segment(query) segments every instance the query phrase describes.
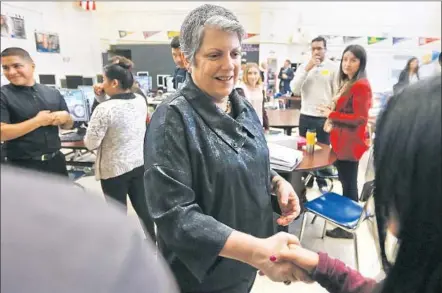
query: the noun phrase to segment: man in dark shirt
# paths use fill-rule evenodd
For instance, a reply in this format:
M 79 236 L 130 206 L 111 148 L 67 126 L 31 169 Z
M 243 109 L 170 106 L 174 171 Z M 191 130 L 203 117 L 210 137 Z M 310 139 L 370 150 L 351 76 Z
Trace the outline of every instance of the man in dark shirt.
M 278 77 L 280 80 L 280 93 L 285 94 L 289 92 L 291 92 L 290 84 L 294 77 L 294 72 L 292 68 L 291 67 L 291 61 L 287 59 L 284 63 L 284 67 L 281 68 Z
M 62 96 L 57 90 L 35 82 L 34 75 L 35 64 L 27 51 L 20 48 L 10 47 L 1 52 L 1 61 L 4 74 L 10 83 L 1 87 L 0 112 L 0 131 L 1 141 L 5 142 L 7 161 L 19 166 L 67 176 L 66 163 L 63 155 L 60 151 L 61 144 L 58 127 L 69 130 L 73 125 L 73 121 L 70 115 L 65 101 Z
M 32 171 L 24 170 L 2 165 L 1 172 L 2 183 L 1 189 L 1 292 L 64 293 L 178 293 L 176 283 L 161 256 L 155 254 L 155 247 L 150 239 L 145 238 L 139 226 L 127 218 L 124 211 L 116 204 L 106 204 L 100 197 L 89 194 L 66 179 Z
M 171 44 L 172 57 L 177 67 L 176 68 L 174 72 L 173 79 L 173 85 L 176 90 L 180 89 L 182 85 L 183 85 L 186 79 L 186 75 L 187 71 L 185 67 L 180 47 L 180 43 L 178 35 L 172 39 Z

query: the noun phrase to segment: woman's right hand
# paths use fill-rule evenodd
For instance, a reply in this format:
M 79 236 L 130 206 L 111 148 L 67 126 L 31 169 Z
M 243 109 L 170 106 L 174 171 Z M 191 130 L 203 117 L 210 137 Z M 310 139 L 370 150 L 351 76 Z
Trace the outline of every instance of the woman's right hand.
M 96 96 L 104 96 L 104 91 L 102 83 L 98 83 L 93 86 L 94 92 Z

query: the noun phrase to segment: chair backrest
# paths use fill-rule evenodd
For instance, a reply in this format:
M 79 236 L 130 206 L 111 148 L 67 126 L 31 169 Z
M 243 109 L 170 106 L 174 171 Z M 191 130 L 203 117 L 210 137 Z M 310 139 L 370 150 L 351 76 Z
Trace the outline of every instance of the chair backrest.
M 363 202 L 367 202 L 373 194 L 375 185 L 374 184 L 374 180 L 369 181 L 365 182 L 360 196 L 359 201 Z
M 365 181 L 363 188 L 360 198 L 360 202 L 364 202 L 363 210 L 356 226 L 356 230 L 358 228 L 363 221 L 369 217 L 368 212 L 369 204 L 370 200 L 374 194 L 374 188 L 375 188 L 374 184 L 374 180 L 366 182 Z

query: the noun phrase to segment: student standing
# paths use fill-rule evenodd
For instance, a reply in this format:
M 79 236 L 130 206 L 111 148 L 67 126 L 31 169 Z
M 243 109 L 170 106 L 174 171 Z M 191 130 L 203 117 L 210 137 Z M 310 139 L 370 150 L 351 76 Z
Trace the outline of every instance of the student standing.
M 1 141 L 5 142 L 6 155 L 8 162 L 21 167 L 35 169 L 40 171 L 54 173 L 59 175 L 68 176 L 64 155 L 60 152 L 61 142 L 59 136 L 59 127 L 66 129 L 72 128 L 73 121 L 70 115 L 65 101 L 59 91 L 44 85 L 36 83 L 34 77 L 35 64 L 27 51 L 21 48 L 11 47 L 1 52 L 1 61 L 4 74 L 10 83 L 1 87 L 1 98 L 0 102 L 1 116 L 0 125 Z
M 155 241 L 154 225 L 148 212 L 144 190 L 143 176 L 144 168 L 143 149 L 146 126 L 147 106 L 143 97 L 132 92 L 134 78 L 127 63 L 117 63 L 106 66 L 104 70 L 102 87 L 105 94 L 109 96 L 109 99 L 99 104 L 92 115 L 84 140 L 85 145 L 89 150 L 98 149 L 95 167 L 96 178 L 100 180 L 104 194 L 126 206 L 128 194 L 135 210 L 151 238 Z

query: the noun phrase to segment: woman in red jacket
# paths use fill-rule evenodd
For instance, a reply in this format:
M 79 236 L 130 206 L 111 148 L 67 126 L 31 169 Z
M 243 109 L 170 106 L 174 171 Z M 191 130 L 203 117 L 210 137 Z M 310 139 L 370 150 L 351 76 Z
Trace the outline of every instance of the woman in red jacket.
M 339 179 L 343 188 L 343 195 L 355 201 L 358 201 L 358 196 L 357 177 L 359 160 L 368 148 L 365 138 L 368 116 L 368 112 L 371 106 L 372 93 L 370 85 L 366 77 L 366 67 L 367 57 L 365 49 L 359 45 L 350 45 L 344 51 L 341 60 L 339 78 L 339 93 L 334 111 L 331 107 L 325 106 L 321 107 L 320 109 L 333 125 L 330 137 L 332 147 L 337 156 L 336 166 L 339 174 Z M 352 238 L 353 235 L 339 228 L 337 228 L 331 231 L 327 231 L 327 236 L 337 238 Z

